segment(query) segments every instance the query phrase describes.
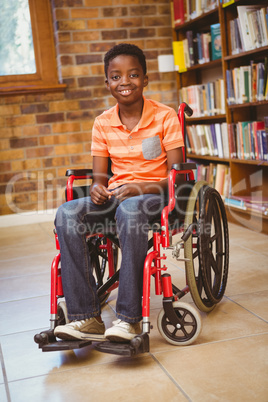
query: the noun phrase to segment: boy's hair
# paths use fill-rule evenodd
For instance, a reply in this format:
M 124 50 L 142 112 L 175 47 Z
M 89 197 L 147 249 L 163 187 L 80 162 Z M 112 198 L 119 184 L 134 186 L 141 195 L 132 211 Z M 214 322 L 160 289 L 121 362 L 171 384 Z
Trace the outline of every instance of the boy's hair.
M 146 74 L 147 70 L 146 64 L 146 60 L 145 56 L 143 52 L 140 48 L 132 44 L 123 43 L 116 45 L 112 48 L 105 54 L 104 61 L 105 76 L 107 77 L 107 74 L 110 61 L 114 59 L 116 57 L 120 55 L 129 55 L 137 58 L 143 70 L 143 73 Z

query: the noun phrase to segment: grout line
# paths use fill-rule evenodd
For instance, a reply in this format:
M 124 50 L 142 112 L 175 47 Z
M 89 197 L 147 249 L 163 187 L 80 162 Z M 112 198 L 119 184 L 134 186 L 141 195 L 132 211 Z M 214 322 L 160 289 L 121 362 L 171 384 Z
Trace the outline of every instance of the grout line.
M 239 243 L 236 244 L 234 241 L 233 245 L 241 247 L 241 248 L 249 251 L 258 255 L 265 256 L 263 257 L 267 257 L 267 254 L 265 254 L 259 251 L 257 251 L 252 248 L 250 248 L 246 246 L 242 245 Z
M 30 273 L 18 275 L 8 276 L 4 277 L 0 277 L 0 281 L 9 279 L 7 280 L 21 278 L 25 278 L 29 277 L 38 276 L 46 274 L 46 275 L 50 275 L 50 272 L 47 270 L 45 270 L 41 272 Z
M 268 323 L 268 321 L 255 313 L 245 307 L 239 303 L 232 299 L 232 298 L 225 295 L 226 298 L 240 307 L 254 316 L 258 318 L 266 323 Z M 259 292 L 254 292 L 254 293 L 258 293 Z M 262 291 L 258 291 L 260 292 Z
M 25 297 L 17 299 L 2 301 L 0 301 L 0 305 L 2 305 L 6 303 L 11 303 L 16 302 L 27 301 L 33 299 L 44 297 L 47 297 L 51 295 L 48 293 L 46 294 L 33 296 Z
M 7 397 L 7 401 L 10 402 L 11 402 L 10 392 L 9 389 L 7 377 L 4 361 L 4 359 L 2 351 L 1 344 L 0 345 L 0 357 L 2 370 L 3 376 L 5 387 Z
M 158 365 L 160 368 L 167 376 L 180 391 L 185 397 L 189 402 L 193 401 L 190 398 L 181 387 L 177 382 L 165 368 L 153 354 L 149 352 L 149 354 Z
M 234 341 L 255 337 L 266 335 L 268 335 L 268 332 L 260 332 L 262 333 L 243 335 L 245 336 L 240 336 L 232 338 L 230 338 L 219 340 L 204 342 L 204 343 L 188 345 L 187 348 L 199 348 L 205 346 L 223 343 L 225 342 Z M 165 350 L 155 351 L 154 354 L 159 354 L 171 351 L 167 349 L 168 350 Z
M 33 258 L 36 257 L 47 256 L 48 254 L 47 250 L 46 252 L 37 253 L 35 254 L 31 253 L 31 254 L 18 257 L 9 258 L 5 259 L 1 259 L 0 262 L 2 263 L 11 261 L 15 261 L 14 262 L 19 260 L 20 262 L 23 259 Z M 55 254 L 57 252 L 56 248 L 55 250 Z M 51 261 L 53 258 L 53 256 L 51 256 Z

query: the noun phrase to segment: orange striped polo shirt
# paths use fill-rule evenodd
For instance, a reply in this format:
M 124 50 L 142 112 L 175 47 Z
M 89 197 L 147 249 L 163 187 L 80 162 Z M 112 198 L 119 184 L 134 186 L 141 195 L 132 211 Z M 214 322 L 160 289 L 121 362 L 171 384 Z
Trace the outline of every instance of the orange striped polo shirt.
M 129 182 L 145 182 L 160 181 L 168 177 L 167 164 L 167 151 L 184 146 L 180 124 L 176 112 L 171 108 L 158 102 L 144 98 L 144 105 L 141 119 L 131 132 L 122 123 L 118 114 L 119 109 L 118 104 L 100 115 L 95 120 L 92 133 L 92 144 L 91 151 L 93 156 L 110 157 L 111 161 L 111 167 L 113 175 L 109 182 L 108 188 L 113 189 Z

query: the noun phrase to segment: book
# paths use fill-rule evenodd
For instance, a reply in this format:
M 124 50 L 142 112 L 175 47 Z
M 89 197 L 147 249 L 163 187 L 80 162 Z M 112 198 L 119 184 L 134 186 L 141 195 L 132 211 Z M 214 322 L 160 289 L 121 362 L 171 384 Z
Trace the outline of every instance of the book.
M 189 54 L 190 62 L 190 66 L 192 66 L 196 64 L 195 51 L 194 53 L 193 31 L 191 30 L 187 31 L 186 32 L 186 37 L 188 41 Z
M 232 71 L 230 70 L 226 70 L 226 76 L 227 94 L 227 102 L 229 105 L 234 104 L 235 104 L 234 85 L 233 82 L 233 78 Z
M 199 138 L 200 148 L 200 154 L 203 155 L 207 155 L 208 153 L 208 148 L 207 144 L 205 131 L 204 126 L 205 125 L 197 125 L 196 128 L 197 134 Z
M 254 48 L 253 43 L 253 41 L 251 29 L 248 16 L 248 11 L 252 9 L 252 6 L 237 6 L 238 17 L 240 22 L 242 38 L 243 38 L 244 50 L 246 51 L 250 50 Z
M 261 134 L 262 148 L 263 153 L 262 158 L 262 160 L 267 161 L 268 161 L 268 142 L 267 144 L 268 138 L 268 134 L 265 130 L 261 130 Z
M 214 156 L 218 156 L 219 155 L 218 150 L 216 135 L 215 124 L 211 124 L 210 127 L 212 139 L 213 144 L 214 148 Z
M 262 101 L 263 100 L 264 84 L 264 63 L 258 63 L 257 66 L 257 99 L 258 101 Z
M 220 29 L 220 23 L 218 23 L 210 26 L 211 36 L 211 46 L 212 60 L 216 60 L 221 58 L 222 56 L 221 34 Z
M 266 46 L 268 43 L 267 15 L 266 8 L 259 5 L 245 5 L 241 6 L 237 6 L 238 17 L 243 45 L 244 51 L 248 51 L 259 47 Z
M 218 123 L 216 123 L 215 126 L 216 139 L 217 145 L 218 155 L 221 159 L 222 158 L 224 157 L 223 152 L 222 138 L 221 133 L 221 125 Z
M 183 41 L 173 41 L 173 50 L 174 60 L 175 70 L 181 73 L 187 71 L 187 69 L 185 63 L 184 52 L 183 45 Z
M 227 159 L 229 158 L 229 148 L 228 131 L 228 127 L 227 123 L 222 123 L 221 126 L 221 132 L 223 151 L 223 157 Z
M 191 66 L 190 63 L 190 56 L 189 52 L 188 39 L 186 38 L 184 39 L 183 40 L 183 46 L 184 56 L 185 64 L 186 68 L 189 68 Z
M 231 198 L 225 198 L 224 202 L 226 206 L 229 206 L 244 210 L 246 210 L 246 207 L 244 201 L 242 200 Z
M 180 25 L 184 23 L 184 1 L 182 0 L 173 0 L 174 18 L 174 25 L 175 27 Z

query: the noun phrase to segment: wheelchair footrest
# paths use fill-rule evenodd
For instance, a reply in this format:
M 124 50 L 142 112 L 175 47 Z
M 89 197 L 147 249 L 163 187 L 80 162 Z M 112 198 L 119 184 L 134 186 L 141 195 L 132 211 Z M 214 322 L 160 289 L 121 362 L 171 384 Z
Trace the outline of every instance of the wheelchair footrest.
M 42 349 L 43 352 L 56 351 L 61 351 L 68 350 L 79 349 L 92 344 L 92 341 L 77 340 L 77 341 L 71 340 L 73 341 L 65 341 L 62 340 L 38 346 Z
M 95 349 L 101 352 L 106 353 L 125 356 L 129 357 L 137 354 L 149 352 L 149 337 L 147 333 L 139 335 L 134 338 L 129 342 L 121 343 L 106 341 L 95 344 Z

